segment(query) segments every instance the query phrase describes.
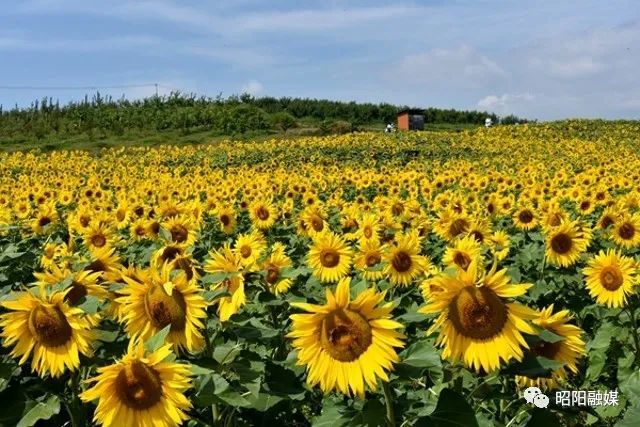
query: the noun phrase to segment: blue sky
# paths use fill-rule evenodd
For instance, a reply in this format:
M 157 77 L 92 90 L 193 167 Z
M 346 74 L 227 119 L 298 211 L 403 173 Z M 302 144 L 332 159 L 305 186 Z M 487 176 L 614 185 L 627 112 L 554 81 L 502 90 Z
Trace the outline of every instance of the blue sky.
M 484 110 L 545 120 L 570 117 L 640 118 L 640 6 L 636 0 L 624 1 L 420 1 L 395 3 L 387 1 L 265 1 L 249 0 L 221 1 L 25 0 L 12 2 L 3 0 L 0 10 L 0 86 L 104 86 L 158 83 L 163 94 L 173 89 L 212 96 L 248 92 L 257 95 L 306 97 Z M 82 97 L 86 91 L 58 90 L 0 90 L 0 105 L 26 105 L 45 94 L 64 101 Z M 102 90 L 115 96 L 144 97 L 154 93 L 154 87 Z

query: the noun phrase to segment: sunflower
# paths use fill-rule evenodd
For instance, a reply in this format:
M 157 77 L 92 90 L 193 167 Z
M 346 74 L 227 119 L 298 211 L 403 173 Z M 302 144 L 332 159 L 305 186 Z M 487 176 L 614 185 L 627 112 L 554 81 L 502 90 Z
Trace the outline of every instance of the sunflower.
M 487 220 L 483 218 L 476 218 L 471 221 L 467 229 L 466 234 L 472 237 L 479 243 L 485 243 L 491 234 L 491 228 Z
M 537 387 L 544 389 L 554 389 L 567 378 L 567 370 L 574 374 L 578 372 L 577 363 L 578 359 L 585 354 L 585 343 L 582 338 L 583 331 L 578 327 L 569 323 L 571 316 L 568 310 L 563 310 L 553 314 L 553 304 L 539 312 L 537 317 L 532 320 L 535 325 L 561 337 L 562 340 L 552 343 L 541 340 L 530 347 L 529 353 L 535 356 L 541 356 L 562 363 L 563 366 L 552 371 L 550 377 L 516 376 L 515 381 L 520 388 Z
M 384 275 L 382 268 L 383 267 L 382 258 L 386 250 L 386 246 L 381 244 L 377 239 L 366 239 L 362 238 L 359 243 L 359 250 L 354 260 L 354 264 L 357 269 L 362 272 L 362 277 L 368 280 L 373 281 L 380 280 Z
M 19 219 L 24 219 L 28 218 L 31 214 L 32 208 L 31 209 L 31 204 L 26 200 L 19 200 L 13 207 L 13 212 L 15 216 Z
M 124 295 L 115 301 L 123 305 L 125 328 L 129 336 L 146 340 L 165 327 L 171 325 L 167 340 L 177 348 L 185 349 L 190 352 L 195 352 L 202 348 L 204 344 L 203 334 L 199 331 L 205 326 L 203 322 L 206 317 L 206 303 L 198 286 L 188 281 L 185 273 L 180 270 L 172 270 L 170 264 L 166 263 L 160 269 L 151 267 L 143 283 L 126 276 L 124 278 L 128 285 L 120 291 Z
M 117 239 L 117 235 L 113 229 L 105 223 L 97 221 L 87 227 L 83 233 L 85 246 L 91 250 L 113 247 Z
M 434 226 L 434 230 L 438 236 L 447 241 L 451 241 L 459 236 L 467 233 L 471 224 L 470 220 L 464 212 L 455 212 L 452 208 L 448 208 L 441 212 Z
M 117 270 L 113 270 L 105 273 L 104 278 L 106 282 L 111 285 L 120 285 L 120 287 L 113 290 L 109 289 L 108 294 L 109 304 L 106 310 L 108 315 L 120 323 L 124 323 L 125 312 L 123 310 L 123 305 L 117 300 L 124 295 L 121 290 L 125 288 L 128 284 L 126 277 L 139 283 L 141 287 L 142 285 L 147 280 L 148 272 L 130 265 Z
M 170 345 L 165 345 L 150 353 L 146 353 L 142 343 L 131 340 L 127 352 L 122 359 L 108 366 L 98 368 L 98 375 L 86 381 L 93 386 L 79 395 L 83 402 L 98 401 L 93 420 L 97 424 L 105 426 L 131 427 L 144 426 L 171 427 L 180 425 L 189 418 L 186 412 L 192 406 L 183 393 L 191 387 L 191 365 L 173 362 L 173 356 Z
M 212 285 L 212 290 L 225 289 L 231 295 L 218 298 L 216 301 L 218 305 L 217 310 L 218 315 L 221 321 L 227 321 L 233 314 L 237 313 L 246 302 L 246 298 L 244 286 L 244 277 L 241 272 L 242 268 L 240 257 L 233 251 L 228 243 L 219 250 L 215 250 L 209 253 L 209 258 L 205 263 L 204 268 L 205 272 L 212 274 L 221 273 L 226 273 L 228 277 Z
M 548 229 L 546 233 L 545 244 L 546 245 L 545 256 L 546 260 L 551 264 L 563 267 L 567 267 L 577 262 L 581 254 L 586 251 L 589 241 L 584 237 L 579 224 L 575 221 L 571 222 L 565 222 L 558 226 Z
M 40 265 L 44 268 L 49 269 L 54 265 L 59 265 L 60 261 L 64 258 L 70 256 L 69 251 L 68 253 L 67 245 L 63 243 L 59 244 L 53 243 L 46 243 L 43 249 L 43 254 L 40 261 Z
M 271 247 L 271 252 L 266 261 L 262 264 L 261 269 L 266 272 L 265 279 L 271 292 L 277 296 L 286 292 L 287 292 L 293 283 L 290 278 L 281 277 L 281 270 L 292 266 L 291 259 L 286 255 L 284 246 L 280 243 L 276 243 Z
M 68 288 L 64 292 L 64 301 L 70 305 L 74 306 L 80 303 L 83 297 L 89 295 L 97 298 L 101 301 L 107 299 L 108 293 L 98 282 L 101 276 L 101 272 L 82 271 L 72 272 L 68 270 L 60 268 L 53 264 L 50 270 L 42 272 L 35 272 L 34 275 L 37 280 L 36 285 L 45 288 L 51 287 L 61 282 L 70 277 L 71 282 Z M 89 316 L 93 318 L 99 319 L 99 313 Z
M 453 247 L 448 247 L 445 251 L 442 261 L 446 266 L 451 267 L 459 268 L 463 270 L 467 269 L 473 260 L 479 257 L 481 252 L 481 247 L 474 237 L 469 236 L 461 239 L 458 239 Z
M 190 246 L 194 244 L 197 238 L 197 228 L 193 219 L 185 214 L 170 217 L 162 223 L 162 227 L 170 233 L 171 243 L 178 244 L 186 246 Z
M 179 216 L 187 212 L 187 207 L 183 204 L 173 200 L 171 200 L 167 194 L 167 198 L 161 197 L 161 199 L 157 206 L 156 210 L 159 217 L 165 220 Z M 137 216 L 143 216 L 141 214 Z
M 58 220 L 58 214 L 56 210 L 54 205 L 50 204 L 45 204 L 39 206 L 36 217 L 31 223 L 31 228 L 35 234 L 43 234 L 48 232 L 51 228 Z
M 498 230 L 491 235 L 488 240 L 488 245 L 491 251 L 498 261 L 502 261 L 508 256 L 510 248 L 510 242 L 509 235 L 505 232 L 501 230 Z
M 466 271 L 459 269 L 454 277 L 442 274 L 432 280 L 432 284 L 442 290 L 430 293 L 428 304 L 418 310 L 422 313 L 439 315 L 427 333 L 440 332 L 435 344 L 444 347 L 442 356 L 454 363 L 462 359 L 465 365 L 478 371 L 483 370 L 488 373 L 500 368 L 501 360 L 507 362 L 513 358 L 521 360 L 523 356 L 522 347 L 528 347 L 522 333 L 535 334 L 534 330 L 524 319 L 532 320 L 535 316 L 535 312 L 527 307 L 513 302 L 508 302 L 507 298 L 523 295 L 532 285 L 526 284 L 510 284 L 505 268 L 495 273 L 493 269 L 487 274 L 478 275 L 478 260 L 474 260 Z
M 234 210 L 231 206 L 221 206 L 217 211 L 216 216 L 220 224 L 220 228 L 226 235 L 232 234 L 235 229 L 237 222 L 236 218 L 236 214 Z
M 277 215 L 276 209 L 274 205 L 270 202 L 264 201 L 256 201 L 249 206 L 249 212 L 252 223 L 260 230 L 265 230 L 271 228 L 275 222 Z
M 115 248 L 106 248 L 105 247 L 98 249 L 91 250 L 90 256 L 87 260 L 88 264 L 85 270 L 89 271 L 105 273 L 111 271 L 119 269 L 122 267 L 119 256 L 115 253 Z
M 82 205 L 77 208 L 75 212 L 67 217 L 67 221 L 70 231 L 74 231 L 80 234 L 87 230 L 94 220 L 95 214 L 90 207 L 85 205 Z
M 145 220 L 146 233 L 147 237 L 151 239 L 157 239 L 160 235 L 161 225 L 158 219 L 154 218 L 146 221 Z
M 160 248 L 152 254 L 150 264 L 156 268 L 160 269 L 165 263 L 171 263 L 178 258 L 186 254 L 187 253 L 186 249 L 183 245 L 177 244 L 169 244 Z
M 118 229 L 122 229 L 126 228 L 129 223 L 130 218 L 130 214 L 128 205 L 127 205 L 126 201 L 121 201 L 118 205 L 114 213 L 115 222 Z
M 598 220 L 597 225 L 599 228 L 604 230 L 607 229 L 616 223 L 618 216 L 618 211 L 612 207 L 608 207 L 603 210 Z
M 307 365 L 307 383 L 311 386 L 319 385 L 325 393 L 335 390 L 347 395 L 354 394 L 364 399 L 365 385 L 372 390 L 377 390 L 377 377 L 384 381 L 389 381 L 387 371 L 393 370 L 393 363 L 400 362 L 394 348 L 403 348 L 404 335 L 395 330 L 402 328 L 401 324 L 391 319 L 392 303 L 380 305 L 386 294 L 371 288 L 362 292 L 351 302 L 350 297 L 350 278 L 343 278 L 339 282 L 334 293 L 326 289 L 326 305 L 316 305 L 305 303 L 292 303 L 293 306 L 309 312 L 305 314 L 294 314 L 290 316 L 293 322 L 292 331 L 286 336 L 293 339 L 293 347 L 298 350 L 297 365 Z
M 640 214 L 634 213 L 636 214 L 623 214 L 614 222 L 614 228 L 611 232 L 613 241 L 619 246 L 626 249 L 634 248 L 640 245 Z
M 131 238 L 135 241 L 140 241 L 148 238 L 148 221 L 143 218 L 138 218 L 131 223 L 129 227 L 129 234 Z
M 547 229 L 559 226 L 562 222 L 566 222 L 568 219 L 568 213 L 558 206 L 552 206 L 544 213 L 542 223 L 544 229 Z
M 10 311 L 0 316 L 1 335 L 5 347 L 15 346 L 11 351 L 11 357 L 20 357 L 19 364 L 21 365 L 32 355 L 31 369 L 43 377 L 49 374 L 55 378 L 61 375 L 67 370 L 75 371 L 80 365 L 79 355 L 91 356 L 95 335 L 91 329 L 92 323 L 80 308 L 70 306 L 65 300 L 65 293 L 57 292 L 49 295 L 40 287 L 40 293 L 37 297 L 30 291 L 15 294 L 15 300 L 3 301 L 0 305 Z
M 255 231 L 249 234 L 243 234 L 238 236 L 234 246 L 234 250 L 240 258 L 242 266 L 249 271 L 254 271 L 257 267 L 258 260 L 262 257 L 267 245 L 262 235 L 259 232 Z
M 388 247 L 383 257 L 385 265 L 383 269 L 384 276 L 387 277 L 392 285 L 408 286 L 412 281 L 429 267 L 429 260 L 423 256 L 419 255 L 420 249 L 420 240 L 417 229 L 410 232 L 404 233 L 399 233 L 395 238 L 395 242 Z
M 336 282 L 349 273 L 352 257 L 352 250 L 340 235 L 335 234 L 330 231 L 326 231 L 315 236 L 307 257 L 307 261 L 309 265 L 313 270 L 313 275 L 321 280 L 321 282 Z
M 597 303 L 616 308 L 625 306 L 627 296 L 632 293 L 634 288 L 637 284 L 637 280 L 635 274 L 635 261 L 631 258 L 621 255 L 618 251 L 609 249 L 607 252 L 601 251 L 595 256 L 589 260 L 588 265 L 584 270 L 586 277 L 586 285 L 591 297 L 595 299 Z
M 307 226 L 306 230 L 311 238 L 317 234 L 329 230 L 329 224 L 325 221 L 324 216 L 321 210 L 316 206 L 308 206 L 301 214 L 301 219 Z
M 537 215 L 534 209 L 528 205 L 524 205 L 514 212 L 513 217 L 513 221 L 516 226 L 517 227 L 523 230 L 529 230 L 534 229 L 538 222 Z
M 378 218 L 376 215 L 369 213 L 363 215 L 358 225 L 358 229 L 356 235 L 361 241 L 365 240 L 372 240 L 376 241 L 379 240 L 380 226 Z
M 197 283 L 200 279 L 199 266 L 199 262 L 194 258 L 192 253 L 188 249 L 185 253 L 177 255 L 170 263 L 172 270 L 181 270 L 185 273 L 187 280 Z

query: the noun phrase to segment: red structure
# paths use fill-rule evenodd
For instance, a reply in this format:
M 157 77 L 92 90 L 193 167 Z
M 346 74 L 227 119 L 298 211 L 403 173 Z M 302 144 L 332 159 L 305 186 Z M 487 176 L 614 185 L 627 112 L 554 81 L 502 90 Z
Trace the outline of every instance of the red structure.
M 397 115 L 397 126 L 398 130 L 422 130 L 424 127 L 424 115 L 422 110 L 410 109 L 406 109 L 401 111 Z

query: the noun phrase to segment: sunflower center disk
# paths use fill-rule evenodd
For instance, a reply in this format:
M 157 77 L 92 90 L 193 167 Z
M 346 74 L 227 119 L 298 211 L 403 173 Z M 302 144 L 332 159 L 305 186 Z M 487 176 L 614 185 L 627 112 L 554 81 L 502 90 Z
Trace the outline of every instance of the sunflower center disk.
M 88 292 L 85 286 L 81 284 L 76 282 L 72 282 L 70 288 L 66 294 L 64 300 L 71 305 L 76 305 L 80 300 L 82 298 L 86 296 Z
M 531 347 L 531 351 L 535 356 L 539 356 L 544 357 L 548 359 L 552 359 L 553 360 L 560 350 L 561 345 L 561 341 L 553 343 L 545 342 L 543 341 Z
M 98 234 L 91 237 L 91 242 L 93 246 L 97 247 L 101 247 L 105 246 L 106 242 L 106 238 L 102 235 Z
M 467 221 L 461 218 L 459 218 L 454 221 L 451 224 L 449 229 L 451 236 L 455 237 L 461 234 L 467 229 L 468 225 Z
M 529 210 L 525 210 L 519 213 L 519 219 L 522 223 L 526 224 L 530 223 L 533 219 L 533 215 Z
M 554 227 L 560 225 L 562 217 L 558 214 L 556 213 L 552 215 L 549 221 L 549 224 Z
M 381 259 L 380 255 L 378 254 L 372 253 L 374 254 L 368 254 L 366 257 L 366 265 L 369 267 L 373 267 L 380 263 Z
M 268 219 L 269 217 L 269 212 L 265 207 L 261 206 L 256 210 L 256 215 L 259 219 L 264 221 Z
M 31 311 L 28 324 L 29 330 L 37 341 L 47 347 L 56 347 L 66 344 L 71 338 L 72 334 L 72 330 L 62 311 L 58 307 L 38 306 Z
M 338 265 L 340 260 L 340 256 L 338 252 L 334 250 L 331 249 L 327 250 L 323 250 L 320 255 L 320 261 L 323 266 L 328 268 L 332 268 Z
M 372 237 L 373 233 L 373 232 L 370 226 L 365 226 L 363 233 L 366 238 L 369 239 Z
M 465 254 L 461 252 L 457 252 L 454 256 L 453 259 L 454 263 L 460 267 L 462 269 L 466 271 L 471 262 L 470 257 L 469 257 Z
M 606 289 L 610 291 L 615 291 L 621 287 L 624 281 L 622 275 L 619 270 L 611 267 L 605 267 L 600 274 L 600 279 L 602 286 Z
M 471 232 L 471 236 L 478 242 L 482 243 L 484 240 L 484 235 L 479 231 L 474 230 L 474 231 Z
M 279 277 L 279 268 L 276 266 L 270 265 L 267 269 L 266 279 L 267 283 L 268 283 L 272 285 L 276 283 Z
M 39 224 L 42 228 L 43 227 L 51 223 L 52 222 L 50 218 L 45 216 L 39 219 Z
M 251 256 L 252 252 L 252 250 L 250 246 L 245 245 L 241 247 L 240 252 L 243 258 L 247 258 Z
M 633 225 L 628 223 L 625 223 L 620 227 L 619 232 L 619 236 L 625 240 L 629 240 L 633 238 L 635 234 L 635 229 Z
M 153 234 L 158 234 L 160 230 L 160 225 L 157 221 L 153 221 L 149 226 L 149 227 Z
M 188 258 L 178 258 L 175 262 L 176 266 L 185 273 L 187 280 L 191 280 L 193 277 L 194 272 L 193 271 L 193 266 L 191 262 Z
M 501 332 L 507 320 L 508 314 L 507 308 L 499 296 L 493 291 L 486 287 L 481 287 L 469 286 L 462 289 L 458 295 L 454 298 L 449 307 L 449 319 L 453 324 L 458 333 L 464 336 L 480 340 L 489 339 L 495 336 Z
M 396 271 L 401 272 L 405 272 L 410 270 L 412 265 L 412 260 L 410 255 L 403 251 L 398 251 L 393 257 L 391 261 L 392 265 Z
M 228 215 L 224 214 L 220 216 L 220 222 L 225 226 L 229 225 L 230 223 L 230 219 Z
M 173 246 L 169 246 L 163 250 L 161 257 L 163 261 L 171 261 L 175 259 L 176 257 L 182 253 L 181 249 L 177 247 Z
M 182 295 L 177 289 L 173 289 L 172 295 L 168 295 L 161 286 L 155 286 L 145 295 L 145 308 L 148 315 L 155 327 L 161 329 L 170 324 L 171 326 L 170 331 L 179 331 L 184 330 L 186 322 L 186 304 Z
M 135 361 L 128 365 L 122 368 L 116 379 L 116 388 L 118 396 L 123 403 L 130 408 L 138 410 L 144 410 L 153 406 L 161 400 L 162 394 L 162 385 L 161 380 L 157 372 L 151 367 L 139 361 Z
M 102 260 L 98 259 L 97 259 L 87 266 L 85 270 L 89 271 L 98 272 L 103 272 L 107 271 L 108 267 L 107 266 Z
M 90 221 L 90 217 L 86 216 L 82 215 L 84 216 L 80 216 L 79 221 L 82 226 L 86 228 L 89 225 Z
M 372 341 L 372 334 L 370 325 L 365 318 L 356 312 L 348 310 L 338 310 L 328 314 L 322 323 L 321 340 L 322 347 L 335 359 L 344 362 L 349 362 L 355 360 L 366 351 Z
M 611 217 L 607 216 L 601 220 L 601 226 L 602 228 L 606 228 L 614 224 L 614 220 Z
M 172 227 L 170 231 L 172 238 L 172 240 L 178 243 L 181 243 L 186 241 L 188 236 L 188 231 L 184 226 L 177 224 Z
M 563 233 L 559 233 L 551 239 L 551 247 L 553 251 L 559 254 L 565 254 L 571 251 L 573 245 L 571 237 L 567 234 Z
M 324 228 L 323 220 L 321 218 L 317 217 L 313 217 L 311 220 L 311 224 L 314 231 L 319 232 L 323 230 Z

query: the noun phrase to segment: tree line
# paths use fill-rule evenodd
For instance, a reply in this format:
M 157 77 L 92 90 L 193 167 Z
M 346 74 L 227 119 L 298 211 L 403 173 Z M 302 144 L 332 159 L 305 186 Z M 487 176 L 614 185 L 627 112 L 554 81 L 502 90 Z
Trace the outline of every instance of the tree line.
M 398 111 L 408 107 L 382 103 L 378 104 L 282 97 L 254 97 L 247 94 L 225 98 L 219 95 L 215 98 L 175 92 L 165 96 L 155 96 L 139 100 L 116 99 L 99 93 L 81 100 L 63 105 L 51 98 L 46 98 L 33 102 L 29 107 L 5 109 L 0 105 L 0 140 L 39 139 L 52 136 L 63 137 L 86 134 L 90 137 L 98 135 L 121 135 L 129 131 L 150 131 L 207 129 L 230 135 L 240 134 L 249 131 L 286 130 L 294 126 L 300 121 L 314 123 L 324 132 L 352 130 L 367 125 L 394 122 Z M 426 108 L 425 113 L 425 123 L 440 123 L 482 124 L 487 116 L 497 123 L 500 119 L 493 113 L 447 109 Z M 524 122 L 525 120 L 510 116 L 510 123 Z

